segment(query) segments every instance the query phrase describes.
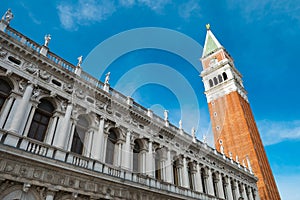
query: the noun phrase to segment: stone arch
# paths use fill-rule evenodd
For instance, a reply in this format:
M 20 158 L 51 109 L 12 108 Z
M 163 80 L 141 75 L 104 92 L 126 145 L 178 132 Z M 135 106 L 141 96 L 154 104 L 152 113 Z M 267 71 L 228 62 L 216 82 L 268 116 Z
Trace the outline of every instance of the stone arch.
M 122 132 L 119 128 L 113 127 L 111 127 L 108 131 L 107 136 L 105 154 L 105 163 L 112 165 L 114 165 L 118 162 L 117 159 L 120 155 L 121 157 L 120 153 L 117 148 L 118 144 L 117 142 L 122 138 Z
M 73 196 L 75 195 L 70 194 L 67 194 L 63 195 L 60 197 L 56 199 L 58 200 L 84 200 L 84 198 L 80 198 L 82 197 L 76 195 L 76 197 Z
M 2 75 L 1 73 L 0 78 L 1 79 L 6 82 L 8 83 L 12 90 L 16 90 L 14 89 L 17 88 L 17 82 L 15 80 L 11 79 L 8 77 L 6 76 L 8 75 Z
M 26 199 L 35 200 L 42 200 L 41 196 L 39 194 L 36 190 L 36 189 L 32 187 L 28 188 L 28 191 L 26 191 L 23 189 L 23 185 L 15 185 L 5 189 L 0 195 L 0 199 L 3 200 L 22 200 Z
M 72 141 L 71 146 L 71 152 L 75 153 L 80 154 L 80 155 L 84 153 L 84 149 L 87 133 L 89 130 L 90 125 L 90 121 L 87 114 L 79 114 L 77 118 L 77 122 L 74 129 Z
M 48 131 L 51 119 L 55 111 L 55 107 L 53 105 L 48 99 L 44 98 L 42 99 L 40 99 L 39 104 L 38 104 L 36 109 L 35 109 L 33 117 L 30 123 L 29 129 L 27 135 L 27 137 L 43 142 Z

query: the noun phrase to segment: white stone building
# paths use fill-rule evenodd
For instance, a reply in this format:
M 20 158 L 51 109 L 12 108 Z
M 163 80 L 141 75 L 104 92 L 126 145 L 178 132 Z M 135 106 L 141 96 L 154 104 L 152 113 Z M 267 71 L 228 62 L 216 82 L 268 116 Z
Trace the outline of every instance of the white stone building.
M 147 200 L 158 199 L 190 199 L 213 200 L 225 199 L 234 200 L 242 199 L 253 200 L 259 199 L 257 193 L 256 178 L 247 167 L 242 165 L 191 136 L 168 122 L 167 115 L 165 120 L 148 110 L 109 86 L 109 74 L 104 84 L 83 71 L 80 66 L 81 59 L 76 67 L 48 50 L 50 35 L 45 36 L 45 45 L 40 45 L 9 26 L 10 18 L 2 18 L 0 25 L 0 199 L 7 200 L 26 200 L 109 199 Z

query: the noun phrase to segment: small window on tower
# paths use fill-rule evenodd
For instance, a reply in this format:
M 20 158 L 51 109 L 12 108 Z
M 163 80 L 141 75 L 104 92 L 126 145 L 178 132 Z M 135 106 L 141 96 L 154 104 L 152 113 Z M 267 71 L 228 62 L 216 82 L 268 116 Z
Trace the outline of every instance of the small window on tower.
M 219 83 L 223 82 L 223 79 L 221 75 L 218 75 L 218 77 Z
M 209 82 L 209 86 L 212 87 L 213 87 L 213 82 L 210 78 Z
M 218 81 L 216 77 L 213 78 L 214 84 L 215 85 L 219 84 L 218 83 Z
M 222 73 L 224 81 L 228 79 L 226 72 L 224 72 Z

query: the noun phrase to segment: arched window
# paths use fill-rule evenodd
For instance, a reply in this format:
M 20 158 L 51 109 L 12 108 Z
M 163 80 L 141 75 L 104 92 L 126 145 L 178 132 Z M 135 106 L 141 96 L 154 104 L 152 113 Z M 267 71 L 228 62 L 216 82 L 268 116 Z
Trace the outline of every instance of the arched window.
M 222 73 L 223 79 L 224 81 L 228 79 L 226 72 L 224 72 Z
M 159 180 L 162 180 L 162 176 L 161 161 L 161 151 L 159 148 L 157 151 L 156 149 L 155 158 L 155 178 Z
M 218 184 L 217 186 L 218 181 L 216 173 L 212 173 L 213 187 L 214 192 L 214 196 L 218 196 Z
M 173 161 L 172 166 L 173 164 L 173 181 L 176 186 L 179 186 L 179 180 L 178 165 L 178 160 L 174 160 L 176 161 Z
M 0 111 L 1 111 L 4 104 L 8 96 L 9 96 L 12 89 L 9 84 L 5 81 L 1 79 L 0 80 Z
M 77 153 L 78 154 L 82 154 L 83 150 L 85 135 L 86 132 L 88 131 L 89 123 L 85 117 L 81 116 L 79 116 L 78 119 L 78 121 L 75 127 L 74 133 L 72 141 L 71 152 Z
M 223 81 L 223 79 L 221 75 L 218 75 L 219 84 L 220 83 L 224 82 Z
M 45 136 L 49 123 L 51 117 L 55 108 L 54 107 L 48 100 L 42 99 L 39 104 L 36 110 L 35 111 L 29 130 L 27 137 L 40 141 L 44 141 Z
M 207 189 L 206 178 L 207 177 L 205 171 L 205 169 L 203 168 L 201 168 L 201 178 L 203 193 L 207 193 Z
M 212 87 L 213 87 L 213 82 L 211 78 L 209 81 L 209 86 Z
M 106 154 L 105 161 L 108 165 L 109 164 L 113 165 L 114 163 L 115 151 L 115 147 L 117 140 L 117 136 L 114 130 L 110 130 L 109 133 L 106 146 Z
M 139 167 L 140 169 L 140 154 L 141 148 L 137 140 L 136 139 L 134 143 L 133 154 L 133 172 L 138 172 L 140 171 Z
M 213 78 L 214 84 L 215 85 L 219 84 L 218 83 L 218 81 L 216 77 Z

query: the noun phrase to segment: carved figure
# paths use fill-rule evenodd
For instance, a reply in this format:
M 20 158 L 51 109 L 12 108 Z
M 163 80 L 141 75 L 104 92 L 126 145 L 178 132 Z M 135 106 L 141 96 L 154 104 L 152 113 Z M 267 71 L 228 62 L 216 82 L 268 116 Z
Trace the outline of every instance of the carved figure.
M 78 61 L 77 66 L 80 67 L 82 63 L 83 56 L 82 55 L 77 58 Z
M 179 129 L 182 129 L 182 120 L 180 118 L 179 125 Z
M 169 111 L 168 110 L 164 110 L 164 120 L 167 121 L 168 121 L 168 113 Z
M 44 41 L 44 46 L 48 47 L 48 45 L 51 39 L 51 35 L 50 34 L 46 34 L 44 38 L 45 42 Z
M 109 84 L 110 77 L 110 73 L 109 71 L 106 75 L 105 80 L 105 84 Z
M 12 11 L 11 13 L 11 9 L 8 9 L 3 16 L 2 19 L 3 20 L 9 24 L 10 22 L 13 18 L 14 17 Z

